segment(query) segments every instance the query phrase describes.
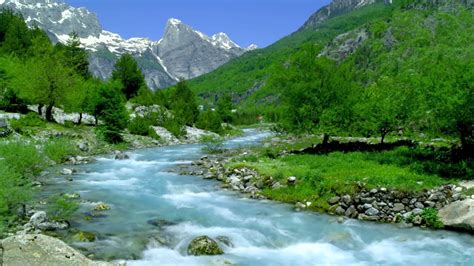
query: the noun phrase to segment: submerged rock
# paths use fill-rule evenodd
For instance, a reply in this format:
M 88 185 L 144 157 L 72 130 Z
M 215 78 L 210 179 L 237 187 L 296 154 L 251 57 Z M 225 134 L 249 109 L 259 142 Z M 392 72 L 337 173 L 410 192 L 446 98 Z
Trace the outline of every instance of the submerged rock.
M 119 153 L 118 151 L 115 155 L 115 160 L 125 160 L 130 159 L 129 155 L 128 155 L 124 153 L 119 151 Z
M 65 168 L 63 169 L 62 169 L 60 173 L 63 175 L 72 175 L 74 171 L 71 169 Z
M 198 256 L 213 255 L 220 255 L 224 254 L 223 250 L 221 249 L 216 241 L 211 238 L 207 236 L 199 236 L 191 241 L 188 247 L 187 251 L 188 255 Z
M 111 209 L 112 208 L 108 205 L 104 203 L 98 203 L 94 208 L 93 210 L 96 211 L 106 211 Z
M 73 236 L 73 240 L 81 242 L 94 242 L 96 239 L 96 235 L 94 234 L 95 233 L 82 231 L 77 233 Z

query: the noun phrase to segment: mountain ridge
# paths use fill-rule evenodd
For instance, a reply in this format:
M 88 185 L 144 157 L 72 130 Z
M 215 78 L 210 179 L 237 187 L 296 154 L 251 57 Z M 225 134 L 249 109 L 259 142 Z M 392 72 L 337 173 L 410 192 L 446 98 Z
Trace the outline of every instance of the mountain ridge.
M 0 5 L 18 12 L 22 14 L 29 26 L 37 26 L 46 31 L 52 41 L 65 43 L 72 32 L 77 33 L 84 48 L 90 53 L 90 70 L 96 76 L 102 79 L 110 78 L 116 60 L 124 53 L 130 53 L 136 58 L 145 75 L 148 86 L 153 89 L 162 88 L 175 84 L 181 78 L 190 79 L 209 72 L 231 59 L 240 55 L 256 47 L 242 48 L 234 42 L 224 33 L 218 33 L 210 37 L 196 30 L 177 19 L 171 17 L 167 22 L 165 32 L 168 31 L 168 38 L 173 38 L 173 34 L 181 34 L 181 39 L 186 41 L 188 54 L 172 52 L 177 50 L 170 47 L 161 47 L 166 41 L 166 32 L 161 40 L 156 41 L 139 37 L 124 39 L 120 35 L 103 29 L 97 16 L 83 7 L 76 8 L 68 5 L 62 0 L 0 0 Z M 180 33 L 175 28 L 187 29 L 187 35 Z M 191 47 L 197 48 L 200 53 L 194 54 L 195 49 L 188 49 Z M 207 58 L 216 58 L 215 62 L 210 62 Z

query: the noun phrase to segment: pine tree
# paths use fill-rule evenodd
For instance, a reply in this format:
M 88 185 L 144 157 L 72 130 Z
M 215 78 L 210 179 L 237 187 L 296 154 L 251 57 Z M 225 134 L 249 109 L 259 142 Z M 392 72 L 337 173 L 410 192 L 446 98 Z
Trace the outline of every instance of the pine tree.
M 129 54 L 124 54 L 116 63 L 112 75 L 112 79 L 122 82 L 122 91 L 126 98 L 128 100 L 137 95 L 138 92 L 141 88 L 146 86 L 144 76 L 137 63 L 133 56 Z

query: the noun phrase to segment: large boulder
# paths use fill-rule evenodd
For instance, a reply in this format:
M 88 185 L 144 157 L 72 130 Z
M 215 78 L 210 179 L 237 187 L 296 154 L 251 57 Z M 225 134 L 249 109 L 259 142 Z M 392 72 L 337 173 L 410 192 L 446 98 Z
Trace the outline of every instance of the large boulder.
M 42 235 L 18 235 L 7 238 L 0 242 L 0 250 L 3 250 L 3 255 L 0 259 L 3 265 L 16 266 L 22 266 L 27 265 L 31 266 L 50 265 L 50 266 L 75 265 L 105 266 L 114 265 L 106 262 L 99 262 L 91 261 L 83 255 L 56 238 Z
M 473 231 L 474 233 L 474 199 L 466 199 L 468 200 L 454 202 L 450 204 L 439 210 L 439 216 L 441 220 L 446 227 L 451 228 Z
M 205 236 L 199 236 L 191 241 L 188 247 L 188 255 L 198 256 L 215 255 L 220 255 L 224 254 L 223 250 L 221 249 L 216 241 L 209 237 Z

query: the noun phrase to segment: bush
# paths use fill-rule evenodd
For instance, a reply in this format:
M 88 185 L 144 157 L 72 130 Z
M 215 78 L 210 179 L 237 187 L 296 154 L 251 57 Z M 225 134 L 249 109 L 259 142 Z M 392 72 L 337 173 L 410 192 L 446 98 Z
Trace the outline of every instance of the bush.
M 52 140 L 45 144 L 43 150 L 46 155 L 49 158 L 57 163 L 62 163 L 66 161 L 69 156 L 77 154 L 79 151 L 76 145 L 71 140 L 62 138 L 58 138 L 60 139 Z
M 5 162 L 8 167 L 16 173 L 20 173 L 24 177 L 33 177 L 40 173 L 42 169 L 46 166 L 46 162 L 41 154 L 37 150 L 33 144 L 27 144 L 16 142 L 9 143 L 0 143 L 0 158 L 3 158 L 2 162 Z
M 65 221 L 69 220 L 72 216 L 78 209 L 79 208 L 78 203 L 64 196 L 57 196 L 52 198 L 50 203 L 48 206 L 48 213 L 51 218 L 55 221 Z
M 144 117 L 136 117 L 130 121 L 129 126 L 128 124 L 128 129 L 131 134 L 144 136 L 148 136 L 150 131 L 150 127 L 153 126 L 152 122 L 148 119 Z
M 31 112 L 17 120 L 14 119 L 10 121 L 10 125 L 14 131 L 15 131 L 21 134 L 23 133 L 25 128 L 32 127 L 43 127 L 46 123 L 38 114 Z
M 221 153 L 224 151 L 223 140 L 222 138 L 221 138 L 208 135 L 202 137 L 201 142 L 203 142 L 205 146 L 204 145 L 203 151 L 206 153 L 214 154 Z
M 211 131 L 217 133 L 222 133 L 223 129 L 221 123 L 222 125 L 222 120 L 219 114 L 210 110 L 206 110 L 208 111 L 202 112 L 200 113 L 196 125 L 198 128 Z
M 2 235 L 8 227 L 10 223 L 16 219 L 16 210 L 30 198 L 29 188 L 19 172 L 14 171 L 5 161 L 0 161 L 0 235 Z
M 171 118 L 167 117 L 169 118 L 165 118 L 163 125 L 164 128 L 166 129 L 175 136 L 178 137 L 178 138 L 186 135 L 185 125 L 178 119 Z
M 431 208 L 425 208 L 421 214 L 421 216 L 425 223 L 428 227 L 436 229 L 440 229 L 444 227 L 444 225 L 439 218 L 437 209 Z

